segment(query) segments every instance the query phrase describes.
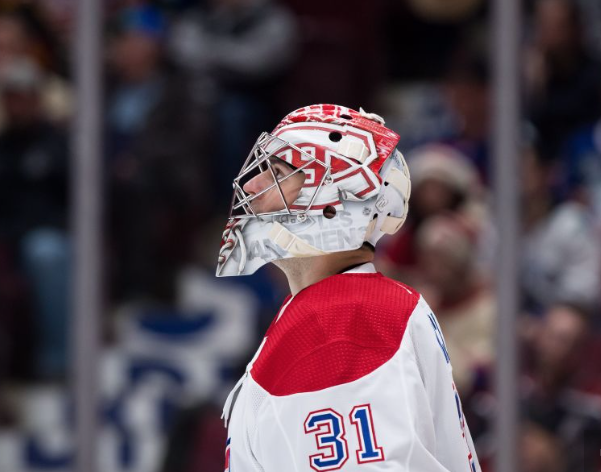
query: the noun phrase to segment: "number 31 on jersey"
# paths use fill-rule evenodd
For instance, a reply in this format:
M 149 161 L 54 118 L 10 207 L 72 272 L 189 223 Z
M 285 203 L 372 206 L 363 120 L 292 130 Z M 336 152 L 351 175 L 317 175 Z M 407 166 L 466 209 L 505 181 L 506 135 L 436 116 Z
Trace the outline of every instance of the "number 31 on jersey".
M 342 468 L 349 458 L 348 448 L 344 418 L 340 413 L 329 408 L 309 413 L 304 424 L 305 434 L 314 434 L 318 452 L 309 457 L 310 465 L 313 470 L 320 472 L 338 470 Z M 356 459 L 358 464 L 384 461 L 384 450 L 377 444 L 371 408 L 369 404 L 355 406 L 349 414 L 349 420 L 355 428 L 360 448 L 356 452 Z

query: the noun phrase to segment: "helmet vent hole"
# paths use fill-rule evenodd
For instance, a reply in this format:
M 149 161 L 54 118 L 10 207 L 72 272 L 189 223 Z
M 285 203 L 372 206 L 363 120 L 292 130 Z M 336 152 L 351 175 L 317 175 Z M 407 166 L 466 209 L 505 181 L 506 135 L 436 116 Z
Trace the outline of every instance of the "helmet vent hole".
M 343 114 L 339 116 L 342 118 L 348 120 L 352 120 L 352 116 L 351 116 L 347 114 Z
M 341 141 L 342 137 L 342 134 L 338 132 L 331 132 L 329 135 L 329 139 L 333 142 L 337 142 Z
M 384 186 L 388 186 L 389 184 L 389 182 L 385 181 L 384 184 Z
M 337 212 L 336 208 L 332 206 L 329 205 L 324 208 L 323 213 L 324 217 L 328 219 L 331 219 L 335 217 Z
M 377 219 L 378 215 L 378 213 L 374 213 L 374 216 L 373 214 L 372 220 L 373 220 Z

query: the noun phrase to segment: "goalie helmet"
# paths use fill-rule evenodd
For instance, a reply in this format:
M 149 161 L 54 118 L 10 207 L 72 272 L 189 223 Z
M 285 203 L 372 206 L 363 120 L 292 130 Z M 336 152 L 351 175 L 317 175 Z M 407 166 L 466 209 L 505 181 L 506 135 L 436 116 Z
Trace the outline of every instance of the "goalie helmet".
M 374 246 L 383 234 L 393 234 L 401 227 L 407 215 L 410 186 L 409 172 L 403 156 L 396 148 L 400 136 L 384 126 L 384 120 L 377 115 L 340 106 L 323 104 L 305 107 L 288 114 L 271 133 L 263 133 L 258 139 L 233 184 L 234 193 L 229 219 L 223 234 L 216 276 L 249 275 L 265 264 L 279 259 L 316 256 L 358 249 L 366 242 Z

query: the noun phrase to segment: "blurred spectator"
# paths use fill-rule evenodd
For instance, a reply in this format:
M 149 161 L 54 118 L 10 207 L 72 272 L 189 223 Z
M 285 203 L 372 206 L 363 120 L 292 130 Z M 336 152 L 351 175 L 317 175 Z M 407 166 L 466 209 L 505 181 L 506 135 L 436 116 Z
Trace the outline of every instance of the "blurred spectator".
M 375 0 L 368 2 L 354 2 L 351 8 L 347 0 L 330 0 L 326 2 L 308 2 L 304 0 L 280 0 L 293 11 L 299 24 L 298 33 L 301 47 L 298 56 L 283 86 L 281 113 L 287 113 L 291 110 L 313 103 L 337 103 L 357 109 L 361 107 L 368 109 L 374 108 L 374 99 L 385 79 L 385 30 L 381 22 L 394 15 L 386 13 L 385 6 L 386 0 Z M 395 30 L 398 34 L 402 27 L 395 23 Z M 390 61 L 397 61 L 395 49 Z
M 66 229 L 68 208 L 67 197 L 67 139 L 64 132 L 46 120 L 42 110 L 43 75 L 36 64 L 24 58 L 12 60 L 0 70 L 0 82 L 1 102 L 6 114 L 6 128 L 0 134 L 0 239 L 6 240 L 13 253 L 20 254 L 20 267 L 28 276 L 33 291 L 35 307 L 35 327 L 39 343 L 36 354 L 38 374 L 45 377 L 53 377 L 64 373 L 66 366 L 66 335 L 68 315 L 68 294 L 70 245 Z
M 425 80 L 439 80 L 443 75 L 449 57 L 459 44 L 466 29 L 476 23 L 478 19 L 482 20 L 483 4 L 482 0 L 457 0 L 452 2 L 443 0 L 409 0 L 401 2 L 393 0 L 386 0 L 382 21 L 386 39 L 383 48 L 387 51 L 388 61 L 388 78 L 396 81 L 420 83 Z
M 526 55 L 525 72 L 530 115 L 535 125 L 539 129 L 546 157 L 556 158 L 560 147 L 567 135 L 577 127 L 593 121 L 601 113 L 601 97 L 599 91 L 601 80 L 601 64 L 587 49 L 584 36 L 585 31 L 579 8 L 575 2 L 566 0 L 539 0 L 536 4 L 534 19 L 532 44 Z
M 30 53 L 25 28 L 17 16 L 4 14 L 0 18 L 0 69 L 4 68 L 6 64 L 18 58 L 26 56 Z
M 467 394 L 471 392 L 479 370 L 487 369 L 492 361 L 494 353 L 494 341 L 493 337 L 496 306 L 494 294 L 487 280 L 478 269 L 477 260 L 476 234 L 468 221 L 457 215 L 441 215 L 432 217 L 425 221 L 416 234 L 417 257 L 421 269 L 422 277 L 416 288 L 420 291 L 432 309 L 437 315 L 453 365 L 453 375 L 458 391 Z
M 48 74 L 52 72 L 62 74 L 66 73 L 65 62 L 66 58 L 58 43 L 57 38 L 49 27 L 44 14 L 44 7 L 61 0 L 48 0 L 43 2 L 40 0 L 34 0 L 26 2 L 18 0 L 0 0 L 0 9 L 4 15 L 9 16 L 19 22 L 26 37 L 27 55 L 33 60 Z
M 75 24 L 76 12 L 73 7 L 72 0 L 35 0 L 36 5 L 39 9 L 41 19 L 47 27 L 48 30 L 53 37 L 56 44 L 64 50 L 68 50 L 73 40 Z
M 587 45 L 596 58 L 601 58 L 601 3 L 596 0 L 574 0 L 580 7 L 582 14 L 583 22 L 585 29 L 585 38 L 587 41 Z
M 470 45 L 462 45 L 455 52 L 444 77 L 443 90 L 451 111 L 455 115 L 456 131 L 443 141 L 460 151 L 471 161 L 476 168 L 482 182 L 488 184 L 491 169 L 489 160 L 490 104 L 490 89 L 488 63 L 486 55 L 477 51 L 471 50 L 478 47 Z
M 149 7 L 141 7 L 124 11 L 119 19 L 117 34 L 110 45 L 109 53 L 110 77 L 107 112 L 109 131 L 109 139 L 111 158 L 118 158 L 130 148 L 131 141 L 147 122 L 149 116 L 167 89 L 162 68 L 162 41 L 166 32 L 165 20 L 159 11 Z
M 520 440 L 520 452 L 524 470 L 555 470 L 559 472 L 586 471 L 598 472 L 600 466 L 599 447 L 601 443 L 601 395 L 591 392 L 591 383 L 598 383 L 601 373 L 599 369 L 597 347 L 599 338 L 592 331 L 588 309 L 576 304 L 559 303 L 551 306 L 542 317 L 534 319 L 530 317 L 524 318 L 519 326 L 519 335 L 521 339 L 519 396 L 520 400 L 520 416 L 525 423 Z M 503 413 L 497 411 L 496 402 L 492 395 L 492 370 L 480 372 L 481 378 L 477 390 L 469 397 L 464 398 L 465 414 L 475 427 L 476 446 L 481 456 L 488 460 L 496 446 L 491 442 L 495 415 Z
M 560 441 L 551 433 L 533 423 L 525 423 L 522 428 L 519 440 L 519 456 L 520 472 L 566 472 L 564 455 L 565 451 Z
M 402 130 L 399 143 L 397 147 L 405 152 L 417 147 L 435 142 L 439 142 L 454 134 L 457 128 L 455 112 L 450 109 L 445 96 L 439 83 L 435 82 L 430 83 L 421 82 L 409 85 L 397 84 L 392 84 L 383 91 L 379 100 L 381 104 L 378 108 L 386 118 L 386 123 L 391 129 Z
M 222 406 L 207 402 L 191 408 L 185 409 L 177 416 L 170 432 L 165 457 L 159 472 L 223 472 L 225 462 L 224 453 L 227 436 L 227 431 L 221 418 Z
M 453 2 L 448 2 L 444 0 L 409 0 L 408 3 L 418 16 L 433 21 L 458 21 L 464 19 L 475 12 L 482 5 L 482 0 L 457 0 Z
M 528 347 L 531 351 L 531 371 L 529 376 L 532 383 L 529 388 L 538 388 L 549 394 L 555 393 L 559 389 L 569 386 L 573 387 L 577 386 L 578 375 L 582 366 L 582 359 L 586 346 L 586 342 L 590 336 L 587 332 L 590 325 L 587 312 L 582 308 L 576 305 L 564 304 L 556 304 L 551 306 L 541 319 L 534 323 L 535 329 L 529 329 L 530 334 L 526 339 L 529 343 Z
M 593 123 L 581 128 L 569 137 L 561 152 L 561 167 L 559 175 L 561 191 L 566 197 L 580 202 L 590 209 L 594 217 L 597 230 L 601 232 L 601 119 Z
M 15 249 L 4 242 L 0 236 L 0 429 L 8 425 L 18 418 L 16 414 L 8 404 L 6 392 L 9 379 L 23 379 L 31 376 L 33 339 L 32 339 L 31 310 L 29 301 L 26 281 L 18 269 L 12 249 Z
M 582 367 L 587 345 L 590 340 L 590 323 L 586 313 L 577 305 L 559 304 L 551 307 L 542 320 L 533 338 L 531 345 L 531 361 L 523 382 L 523 410 L 527 418 L 557 437 L 563 443 L 566 466 L 563 471 L 586 471 L 597 472 L 599 465 L 599 444 L 601 444 L 601 397 L 584 394 L 578 385 L 582 382 Z
M 419 281 L 420 268 L 418 264 L 415 237 L 421 226 L 428 218 L 445 213 L 462 214 L 475 227 L 478 252 L 477 261 L 485 266 L 490 257 L 486 255 L 486 243 L 490 230 L 485 208 L 481 200 L 483 196 L 474 167 L 463 155 L 448 146 L 442 145 L 427 145 L 416 149 L 407 156 L 412 182 L 412 193 L 408 219 L 399 232 L 387 245 L 383 254 L 382 261 L 386 271 L 392 276 L 408 284 L 413 284 Z
M 521 203 L 523 222 L 521 273 L 524 307 L 530 313 L 539 314 L 552 304 L 559 301 L 567 301 L 585 305 L 591 308 L 598 306 L 599 300 L 601 248 L 593 226 L 593 222 L 590 213 L 584 205 L 575 201 L 556 203 L 551 186 L 552 167 L 548 162 L 544 162 L 535 150 L 529 149 L 523 158 L 523 185 Z
M 112 264 L 113 296 L 120 300 L 136 297 L 157 297 L 164 301 L 172 301 L 174 278 L 181 265 L 193 258 L 193 244 L 203 220 L 214 205 L 212 186 L 208 170 L 207 136 L 209 115 L 195 105 L 186 82 L 165 63 L 164 44 L 167 24 L 161 13 L 152 7 L 141 6 L 126 10 L 122 13 L 109 53 L 111 80 L 107 96 L 107 134 Z
M 219 166 L 213 173 L 219 198 L 216 203 L 229 202 L 231 194 L 231 180 L 236 175 L 243 158 L 261 132 L 272 129 L 275 122 L 277 93 L 282 77 L 295 57 L 297 33 L 296 23 L 288 10 L 269 0 L 213 0 L 206 3 L 206 8 L 188 14 L 175 24 L 171 40 L 171 49 L 175 62 L 191 75 L 194 83 L 196 99 L 209 107 L 213 125 L 212 135 Z
M 35 62 L 41 68 L 46 70 L 41 79 L 40 90 L 42 112 L 47 119 L 53 122 L 63 124 L 70 115 L 72 108 L 72 98 L 70 88 L 66 81 L 50 68 L 51 64 L 48 55 L 43 53 L 45 46 L 43 39 L 35 37 L 24 16 L 18 12 L 0 15 L 0 71 L 14 61 L 18 59 L 27 58 Z M 6 119 L 4 110 L 0 106 L 0 130 Z

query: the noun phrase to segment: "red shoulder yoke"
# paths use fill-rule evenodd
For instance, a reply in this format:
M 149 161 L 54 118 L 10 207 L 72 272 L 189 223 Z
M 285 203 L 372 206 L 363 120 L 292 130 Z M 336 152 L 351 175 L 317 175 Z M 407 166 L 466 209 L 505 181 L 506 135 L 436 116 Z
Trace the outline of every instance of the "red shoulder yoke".
M 330 277 L 305 289 L 294 298 L 279 320 L 270 327 L 264 347 L 254 364 L 251 373 L 256 382 L 271 394 L 281 396 L 314 391 L 354 381 L 370 373 L 392 358 L 400 346 L 409 318 L 419 299 L 419 294 L 411 288 L 378 274 L 342 274 Z

